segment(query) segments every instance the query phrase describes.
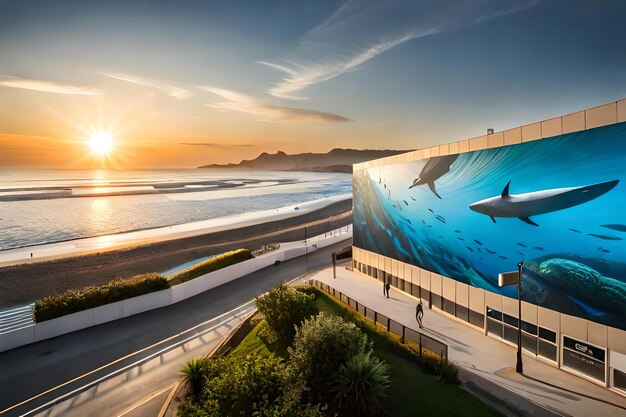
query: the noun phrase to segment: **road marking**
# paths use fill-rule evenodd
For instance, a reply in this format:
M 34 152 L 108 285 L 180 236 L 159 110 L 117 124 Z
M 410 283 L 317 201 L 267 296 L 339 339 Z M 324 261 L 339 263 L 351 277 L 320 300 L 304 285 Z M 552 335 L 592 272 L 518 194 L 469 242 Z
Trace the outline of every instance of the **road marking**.
M 154 398 L 167 391 L 174 387 L 174 385 L 178 385 L 176 384 L 172 384 L 157 392 L 152 394 L 143 400 L 141 402 L 137 403 L 120 414 L 115 417 L 121 417 L 125 415 L 146 403 Z
M 117 359 L 79 376 L 49 389 L 0 411 L 1 415 L 16 408 L 52 392 L 104 369 L 159 345 L 181 336 L 203 326 L 220 319 L 237 310 L 241 309 L 246 310 L 242 308 L 248 304 L 253 304 L 255 300 L 251 300 L 231 310 L 213 318 L 160 341 Z M 178 343 L 161 350 L 155 353 L 161 353 L 165 350 L 171 349 L 187 342 L 188 338 Z M 198 334 L 194 334 L 191 339 L 204 334 L 209 330 L 214 330 L 213 325 L 212 327 Z M 238 316 L 236 314 L 219 324 L 221 325 Z M 151 355 L 139 361 L 146 360 L 154 355 Z M 132 365 L 139 364 L 136 362 Z

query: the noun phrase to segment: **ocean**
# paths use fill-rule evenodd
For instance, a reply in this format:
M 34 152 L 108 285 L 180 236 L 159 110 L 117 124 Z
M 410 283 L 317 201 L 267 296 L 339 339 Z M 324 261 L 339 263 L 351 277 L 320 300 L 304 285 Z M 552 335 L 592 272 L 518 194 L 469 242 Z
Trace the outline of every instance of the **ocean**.
M 178 170 L 0 170 L 0 251 L 29 246 L 178 225 L 243 214 L 254 217 L 254 213 L 291 206 L 296 211 L 299 204 L 321 200 L 339 199 L 352 191 L 351 175 L 345 174 L 234 170 L 182 169 Z

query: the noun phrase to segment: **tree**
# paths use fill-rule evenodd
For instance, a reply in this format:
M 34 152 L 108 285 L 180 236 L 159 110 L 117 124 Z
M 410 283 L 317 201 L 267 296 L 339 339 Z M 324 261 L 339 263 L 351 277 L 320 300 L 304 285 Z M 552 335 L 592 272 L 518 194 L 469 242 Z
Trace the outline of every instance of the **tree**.
M 364 416 L 377 415 L 382 413 L 387 390 L 390 386 L 390 382 L 387 365 L 374 356 L 371 351 L 361 352 L 342 365 L 336 375 L 332 390 L 336 395 L 335 400 L 338 404 L 342 416 Z
M 334 399 L 330 391 L 333 380 L 332 376 L 351 358 L 359 353 L 371 350 L 371 343 L 367 341 L 367 337 L 355 324 L 345 322 L 341 317 L 327 315 L 321 312 L 318 316 L 304 321 L 302 325 L 296 331 L 293 347 L 288 350 L 290 356 L 287 370 L 292 384 L 303 384 L 309 395 L 311 403 L 323 403 L 330 404 Z
M 318 313 L 314 295 L 310 295 L 282 283 L 263 296 L 256 298 L 256 304 L 258 309 L 264 315 L 268 325 L 277 339 L 289 343 L 292 341 L 295 334 L 295 327 L 299 325 L 306 319 Z

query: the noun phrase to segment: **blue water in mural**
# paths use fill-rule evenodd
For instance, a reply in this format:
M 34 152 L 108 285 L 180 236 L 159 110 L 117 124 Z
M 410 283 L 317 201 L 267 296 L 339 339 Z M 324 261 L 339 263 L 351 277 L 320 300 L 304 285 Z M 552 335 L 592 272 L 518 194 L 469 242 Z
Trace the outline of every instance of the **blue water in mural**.
M 354 242 L 355 246 L 403 261 L 474 286 L 511 297 L 516 297 L 515 287 L 497 287 L 498 272 L 516 270 L 518 261 L 525 261 L 523 300 L 555 310 L 626 330 L 626 123 L 613 125 L 522 144 L 363 170 L 354 173 Z

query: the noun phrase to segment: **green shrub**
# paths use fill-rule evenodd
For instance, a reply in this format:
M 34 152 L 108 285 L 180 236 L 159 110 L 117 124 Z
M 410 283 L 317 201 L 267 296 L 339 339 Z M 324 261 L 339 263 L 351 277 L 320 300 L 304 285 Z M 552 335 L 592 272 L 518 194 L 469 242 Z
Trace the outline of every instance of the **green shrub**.
M 176 285 L 215 271 L 240 262 L 251 259 L 254 257 L 250 251 L 246 249 L 238 249 L 217 256 L 202 262 L 174 276 L 170 281 L 171 285 Z
M 460 381 L 458 377 L 458 373 L 459 369 L 457 363 L 450 361 L 446 358 L 440 358 L 436 365 L 436 373 L 440 376 L 440 380 L 447 383 L 456 384 L 460 384 Z
M 336 393 L 335 400 L 338 404 L 342 416 L 371 416 L 380 415 L 384 410 L 384 401 L 387 396 L 386 392 L 390 385 L 389 370 L 385 363 L 372 355 L 372 351 L 358 353 L 342 365 L 336 375 L 332 391 Z
M 180 373 L 181 380 L 189 387 L 193 396 L 198 397 L 202 394 L 208 370 L 208 366 L 207 365 L 208 359 L 200 357 L 191 360 L 186 363 L 181 370 Z
M 321 313 L 317 316 L 304 321 L 302 325 L 296 331 L 293 347 L 289 349 L 289 360 L 287 368 L 290 380 L 293 385 L 302 384 L 307 391 L 312 403 L 322 403 L 331 404 L 334 399 L 330 390 L 333 382 L 332 377 L 349 359 L 358 354 L 371 349 L 371 345 L 366 336 L 355 324 L 346 322 L 340 317 Z
M 295 334 L 295 328 L 301 324 L 304 320 L 317 314 L 318 310 L 316 304 L 314 295 L 309 295 L 297 289 L 281 283 L 276 287 L 263 296 L 255 298 L 257 309 L 265 316 L 265 319 L 276 339 L 290 344 Z
M 179 412 L 180 417 L 203 416 L 252 416 L 264 410 L 273 409 L 280 409 L 285 378 L 284 366 L 280 360 L 274 356 L 262 357 L 250 355 L 244 357 L 209 358 L 205 367 L 206 376 L 201 396 L 189 397 L 180 405 Z
M 91 286 L 77 290 L 69 290 L 62 294 L 45 297 L 36 301 L 33 313 L 34 322 L 40 322 L 92 308 L 153 292 L 171 287 L 166 278 L 157 273 L 150 273 L 132 277 L 127 279 L 118 278 L 100 286 Z

